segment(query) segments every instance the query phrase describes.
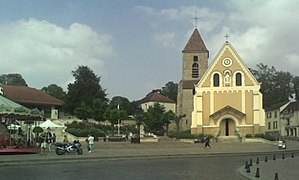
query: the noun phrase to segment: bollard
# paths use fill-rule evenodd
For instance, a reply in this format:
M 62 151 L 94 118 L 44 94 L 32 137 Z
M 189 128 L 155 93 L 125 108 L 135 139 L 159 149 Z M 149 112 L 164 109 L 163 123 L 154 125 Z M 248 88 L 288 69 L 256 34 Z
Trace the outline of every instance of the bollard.
M 291 157 L 294 158 L 294 154 L 293 152 Z
M 259 167 L 258 169 L 257 167 L 255 177 L 258 178 L 260 177 Z
M 252 159 L 250 159 L 249 166 L 250 166 L 254 165 L 252 163 Z
M 273 160 L 276 160 L 275 153 L 273 156 Z
M 274 180 L 279 180 L 278 177 L 278 173 L 275 173 L 275 175 Z
M 265 162 L 269 161 L 267 160 L 267 156 L 265 156 Z
M 256 164 L 259 164 L 259 157 L 257 157 Z
M 245 168 L 246 170 L 248 165 L 249 167 L 248 162 L 249 161 L 246 161 L 245 166 Z
M 285 155 L 283 153 L 282 155 L 282 159 L 285 159 Z
M 250 165 L 247 166 L 247 171 L 245 172 L 250 173 Z

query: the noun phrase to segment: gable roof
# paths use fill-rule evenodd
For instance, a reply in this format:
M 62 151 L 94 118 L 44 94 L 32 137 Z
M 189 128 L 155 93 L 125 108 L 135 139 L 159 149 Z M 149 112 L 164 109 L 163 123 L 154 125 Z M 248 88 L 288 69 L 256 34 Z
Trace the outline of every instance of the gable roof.
M 224 107 L 211 115 L 209 116 L 211 117 L 215 117 L 220 115 L 225 111 L 229 111 L 233 112 L 237 115 L 241 117 L 243 117 L 247 115 L 242 112 L 228 105 Z
M 185 89 L 194 89 L 195 85 L 197 84 L 199 80 L 183 80 L 182 83 L 182 88 Z
M 206 47 L 203 40 L 202 39 L 198 30 L 199 29 L 195 29 L 192 34 L 183 51 L 182 51 L 183 53 L 190 52 L 188 53 L 193 52 L 207 52 L 207 53 L 209 52 Z
M 272 105 L 269 107 L 264 110 L 266 111 L 279 110 L 280 108 L 290 103 L 289 101 L 284 101 L 286 102 L 275 103 L 277 104 Z
M 150 93 L 145 96 L 147 97 L 145 97 L 138 102 L 141 104 L 149 102 L 154 102 L 169 103 L 175 103 L 175 101 L 167 97 L 160 94 L 160 93 L 156 91 L 151 93 Z
M 295 111 L 299 110 L 299 101 L 292 101 L 294 102 L 290 102 L 287 106 L 288 107 L 284 108 L 283 112 L 284 111 L 288 110 L 289 111 L 290 110 Z
M 40 90 L 33 88 L 22 86 L 2 85 L 0 86 L 3 88 L 3 92 L 5 96 L 12 100 L 21 104 L 43 105 L 50 105 L 61 106 L 63 105 L 63 101 L 60 100 L 52 96 L 51 96 L 44 92 Z
M 198 82 L 196 86 L 201 86 L 202 83 L 208 78 L 208 74 L 211 74 L 216 63 L 219 59 L 222 52 L 223 53 L 226 49 L 226 48 L 232 51 L 234 56 L 237 58 L 242 65 L 242 67 L 244 71 L 244 73 L 246 73 L 251 80 L 253 82 L 258 85 L 260 85 L 260 84 L 256 79 L 249 69 L 245 63 L 234 48 L 233 47 L 228 41 L 226 41 L 218 52 L 216 56 L 215 56 L 208 69 L 207 69 L 202 77 L 199 82 Z

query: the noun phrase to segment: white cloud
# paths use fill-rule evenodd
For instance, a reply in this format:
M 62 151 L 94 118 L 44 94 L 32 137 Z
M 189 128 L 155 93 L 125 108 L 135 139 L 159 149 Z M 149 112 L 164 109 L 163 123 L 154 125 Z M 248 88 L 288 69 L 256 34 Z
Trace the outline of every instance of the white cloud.
M 175 33 L 173 32 L 168 32 L 166 33 L 160 34 L 156 34 L 154 35 L 154 39 L 163 45 L 163 46 L 168 47 L 174 47 L 175 45 L 175 40 L 174 42 L 175 37 Z
M 97 75 L 100 75 L 104 64 L 104 59 L 112 54 L 112 48 L 110 44 L 110 35 L 101 35 L 96 32 L 90 27 L 84 24 L 74 23 L 68 28 L 61 27 L 47 21 L 32 19 L 28 20 L 21 20 L 7 24 L 0 25 L 0 52 L 1 74 L 16 73 L 20 73 L 25 79 L 30 86 L 39 88 L 54 83 L 59 85 L 65 88 L 68 83 L 72 81 L 73 78 L 71 72 L 76 69 L 78 65 L 85 65 L 94 70 Z

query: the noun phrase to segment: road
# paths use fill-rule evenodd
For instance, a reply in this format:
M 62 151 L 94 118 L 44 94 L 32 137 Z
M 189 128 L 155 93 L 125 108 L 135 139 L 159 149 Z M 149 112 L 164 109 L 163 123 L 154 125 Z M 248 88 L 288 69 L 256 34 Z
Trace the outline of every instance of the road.
M 184 179 L 197 180 L 201 179 L 206 180 L 222 180 L 226 179 L 235 180 L 240 180 L 245 179 L 238 174 L 237 169 L 241 166 L 243 166 L 245 161 L 249 160 L 250 156 L 236 155 L 237 156 L 219 157 L 214 156 L 206 157 L 177 157 L 154 159 L 141 159 L 111 160 L 103 160 L 87 163 L 89 162 L 81 162 L 42 164 L 23 165 L 0 167 L 1 177 L 2 180 L 18 180 L 22 179 L 29 180 L 63 180 L 86 179 L 116 180 L 120 179 L 125 180 L 133 180 L 131 179 L 145 180 L 149 179 L 162 180 L 180 180 Z

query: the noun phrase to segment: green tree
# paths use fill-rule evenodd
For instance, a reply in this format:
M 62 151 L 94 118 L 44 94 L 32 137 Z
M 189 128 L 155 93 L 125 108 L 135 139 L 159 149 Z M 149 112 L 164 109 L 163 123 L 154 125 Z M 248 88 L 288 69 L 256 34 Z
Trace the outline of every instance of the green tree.
M 22 75 L 18 74 L 2 74 L 0 77 L 0 83 L 3 84 L 7 85 L 22 86 L 28 86 L 26 82 L 23 78 Z
M 263 94 L 263 98 L 264 96 L 263 103 L 264 101 L 263 107 L 266 108 L 274 104 L 279 103 L 285 101 L 287 101 L 289 96 L 292 92 L 292 82 L 293 76 L 288 72 L 277 71 L 274 66 L 270 67 L 266 66 L 265 64 L 261 63 L 257 65 L 257 70 L 252 70 L 251 68 L 251 71 L 257 80 L 257 81 L 262 83 L 260 92 L 261 91 Z
M 64 100 L 66 94 L 63 90 L 63 88 L 55 84 L 52 84 L 46 87 L 43 87 L 42 90 L 43 91 L 52 96 L 58 98 L 56 99 Z
M 168 84 L 167 82 L 163 88 L 162 86 L 162 89 L 161 94 L 175 101 L 176 103 L 177 101 L 178 85 L 177 83 L 172 82 L 168 82 Z
M 166 129 L 166 134 L 168 137 L 169 129 L 169 123 L 170 125 L 171 121 L 174 121 L 176 117 L 176 114 L 172 111 L 171 110 L 167 111 L 164 115 L 164 122 Z
M 159 104 L 160 103 L 155 103 L 154 106 L 150 106 L 145 114 L 145 118 L 144 122 L 148 131 L 157 133 L 163 131 L 164 131 L 164 129 L 163 127 L 165 123 L 164 115 L 165 111 L 165 107 Z
M 86 106 L 87 106 L 91 107 L 94 99 L 98 99 L 98 98 L 104 101 L 107 101 L 105 91 L 99 83 L 101 78 L 94 74 L 94 73 L 89 67 L 85 66 L 79 66 L 75 71 L 71 71 L 75 79 L 75 83 L 69 83 L 68 86 L 68 91 L 66 95 L 65 102 L 65 108 L 66 112 L 68 112 L 72 114 L 74 114 L 74 110 L 79 106 L 80 106 L 81 102 L 85 102 Z
M 108 103 L 106 101 L 99 98 L 95 99 L 94 98 L 92 105 L 93 103 L 92 110 L 93 110 L 92 114 L 92 118 L 96 120 L 97 121 L 103 121 L 105 120 L 104 115 L 105 112 L 108 107 Z
M 113 128 L 112 135 L 114 135 L 114 128 L 115 124 L 118 124 L 118 120 L 120 122 L 122 121 L 120 120 L 127 119 L 128 116 L 125 110 L 119 110 L 115 108 L 111 109 L 112 108 L 107 108 L 104 114 L 104 116 L 111 124 L 112 130 Z
M 122 110 L 126 110 L 124 111 L 128 112 L 130 108 L 130 102 L 127 98 L 119 96 L 115 96 L 115 98 L 114 96 L 109 104 L 109 107 L 112 108 L 118 108 L 118 107 Z
M 296 100 L 299 100 L 299 77 L 298 76 L 294 76 L 292 80 L 292 89 L 293 91 L 291 92 L 295 93 L 296 97 Z
M 183 118 L 187 116 L 184 114 L 181 115 L 176 115 L 174 118 L 174 119 L 176 126 L 177 133 L 181 132 L 180 131 L 180 123 Z
M 86 102 L 81 102 L 81 103 L 74 111 L 74 115 L 80 119 L 87 120 L 87 118 L 91 117 L 92 109 L 88 106 L 84 103 Z

